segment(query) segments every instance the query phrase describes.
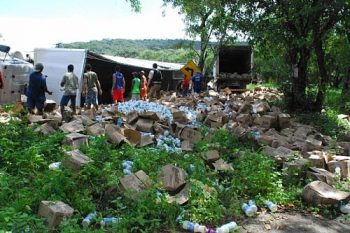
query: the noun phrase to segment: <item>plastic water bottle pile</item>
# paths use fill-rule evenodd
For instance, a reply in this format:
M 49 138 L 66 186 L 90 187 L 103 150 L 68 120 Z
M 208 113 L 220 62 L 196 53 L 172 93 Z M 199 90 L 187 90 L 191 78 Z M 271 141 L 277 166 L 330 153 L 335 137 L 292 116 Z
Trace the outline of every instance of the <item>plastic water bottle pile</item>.
M 184 106 L 180 106 L 179 109 L 180 111 L 184 112 L 188 120 L 189 118 L 190 122 L 192 122 L 196 121 L 197 116 L 198 112 L 194 110 L 189 108 L 190 107 Z
M 165 119 L 169 122 L 171 123 L 173 119 L 173 117 L 171 111 L 166 107 L 162 105 L 158 104 L 154 102 L 139 101 L 135 101 L 131 101 L 123 102 L 118 105 L 118 111 L 123 112 L 121 113 L 127 114 L 133 111 L 136 111 L 140 113 L 145 112 L 155 112 L 160 113 L 160 117 L 161 119 Z
M 122 162 L 123 170 L 123 171 L 125 175 L 129 175 L 132 174 L 132 170 L 133 162 L 129 160 L 125 160 Z
M 177 153 L 181 152 L 181 143 L 180 139 L 176 138 L 171 135 L 166 131 L 164 134 L 157 138 L 157 147 L 165 150 L 168 152 Z
M 199 112 L 200 111 L 210 111 L 211 109 L 212 108 L 208 106 L 201 102 L 198 102 L 196 106 L 196 110 Z

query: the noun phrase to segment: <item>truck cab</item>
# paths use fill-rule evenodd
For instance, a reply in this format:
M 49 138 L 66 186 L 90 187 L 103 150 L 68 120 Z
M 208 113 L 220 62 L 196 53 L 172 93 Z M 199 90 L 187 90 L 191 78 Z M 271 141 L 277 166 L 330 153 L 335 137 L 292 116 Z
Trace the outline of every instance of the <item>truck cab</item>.
M 0 45 L 0 104 L 9 103 L 14 103 L 19 100 L 21 100 L 21 95 L 25 94 L 25 90 L 28 84 L 29 78 L 30 73 L 33 72 L 33 65 L 23 60 L 17 58 L 13 58 L 9 56 L 10 46 Z

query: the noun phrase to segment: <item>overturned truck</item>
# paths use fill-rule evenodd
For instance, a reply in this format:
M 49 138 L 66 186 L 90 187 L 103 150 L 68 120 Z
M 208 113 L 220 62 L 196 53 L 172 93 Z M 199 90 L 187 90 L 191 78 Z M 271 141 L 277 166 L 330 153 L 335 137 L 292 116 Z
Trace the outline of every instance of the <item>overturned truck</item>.
M 229 46 L 225 46 L 221 47 L 215 63 L 213 71 L 215 86 L 218 91 L 221 89 L 228 88 L 236 90 L 243 90 L 247 87 L 245 86 L 252 81 L 252 72 L 251 74 L 253 64 L 252 59 L 252 49 L 250 45 L 246 44 L 240 44 L 242 45 Z

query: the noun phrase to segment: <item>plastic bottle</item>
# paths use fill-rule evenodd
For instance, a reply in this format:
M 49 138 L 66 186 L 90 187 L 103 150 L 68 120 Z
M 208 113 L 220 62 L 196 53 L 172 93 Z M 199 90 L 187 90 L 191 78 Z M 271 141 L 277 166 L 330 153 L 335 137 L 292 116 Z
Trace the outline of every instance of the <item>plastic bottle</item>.
M 278 208 L 278 206 L 272 202 L 270 201 L 265 201 L 264 204 L 271 212 L 276 212 Z
M 233 221 L 229 223 L 222 226 L 218 228 L 217 227 L 216 233 L 227 233 L 232 232 L 237 228 L 237 224 Z
M 252 211 L 257 212 L 258 209 L 254 201 L 253 200 L 249 200 L 248 203 L 248 204 L 252 210 Z
M 341 174 L 341 169 L 339 165 L 336 165 L 335 172 L 336 175 L 340 176 Z
M 242 205 L 242 209 L 247 216 L 249 217 L 254 216 L 254 215 L 256 211 L 253 210 L 255 209 L 253 209 L 246 203 L 245 203 Z
M 350 214 L 350 203 L 346 204 L 345 204 L 341 202 L 340 209 L 341 212 L 345 214 Z
M 182 224 L 183 229 L 193 232 L 204 233 L 208 232 L 207 231 L 207 230 L 206 226 L 201 225 L 197 223 L 194 223 L 190 221 L 185 220 L 187 221 L 183 221 Z
M 218 232 L 214 229 L 210 228 L 209 227 L 207 233 L 216 233 Z
M 56 170 L 60 168 L 61 162 L 53 162 L 55 163 L 51 163 L 49 166 L 49 169 L 52 170 Z
M 83 227 L 88 227 L 90 225 L 92 221 L 95 217 L 96 216 L 96 212 L 92 212 L 94 213 L 90 213 L 83 219 L 82 223 Z
M 102 227 L 103 226 L 111 224 L 114 224 L 118 222 L 118 218 L 112 217 L 106 217 L 108 218 L 103 218 L 100 223 Z

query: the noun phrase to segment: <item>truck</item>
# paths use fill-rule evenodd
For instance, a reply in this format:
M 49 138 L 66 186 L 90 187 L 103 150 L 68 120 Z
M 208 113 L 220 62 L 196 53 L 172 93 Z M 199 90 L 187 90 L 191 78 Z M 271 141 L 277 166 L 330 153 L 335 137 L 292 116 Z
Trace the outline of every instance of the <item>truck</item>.
M 252 80 L 253 55 L 251 45 L 243 43 L 232 46 L 222 46 L 219 50 L 213 69 L 214 83 L 214 87 L 219 91 L 220 89 L 229 88 L 238 91 L 244 90 L 247 84 L 249 84 Z
M 9 56 L 10 47 L 5 45 L 0 45 L 0 104 L 14 103 L 17 101 L 21 100 L 21 96 L 25 94 L 25 91 L 29 81 L 29 76 L 32 71 L 33 73 L 33 65 L 30 63 L 24 60 Z

